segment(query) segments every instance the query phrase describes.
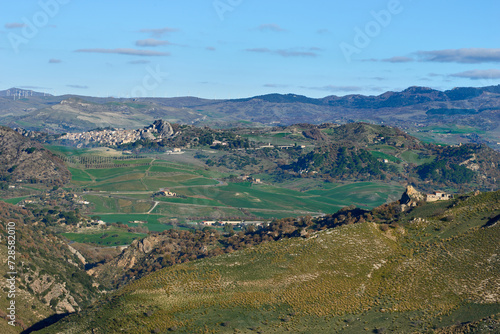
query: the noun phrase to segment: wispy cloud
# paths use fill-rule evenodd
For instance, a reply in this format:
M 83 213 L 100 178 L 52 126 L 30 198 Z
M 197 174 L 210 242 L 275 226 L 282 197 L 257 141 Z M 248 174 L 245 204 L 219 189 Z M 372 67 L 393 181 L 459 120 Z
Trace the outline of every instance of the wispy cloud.
M 87 89 L 90 87 L 83 85 L 65 85 L 68 87 L 78 89 Z
M 209 46 L 209 47 L 204 48 L 209 51 L 214 51 L 217 49 L 214 47 Z
M 331 32 L 328 29 L 324 28 L 323 29 L 319 29 L 315 32 L 318 34 L 325 35 L 325 34 L 329 34 Z
M 147 64 L 151 62 L 148 60 L 132 60 L 134 61 L 130 61 L 127 63 L 136 65 L 143 64 Z
M 52 59 L 49 59 L 48 63 L 53 64 L 57 64 L 62 62 L 62 60 L 58 59 L 50 58 Z
M 152 38 L 148 38 L 150 39 L 145 39 L 136 41 L 136 46 L 147 47 L 153 47 L 166 45 L 170 45 L 173 44 L 169 42 L 164 40 L 160 40 Z
M 89 49 L 79 49 L 74 51 L 76 52 L 97 53 L 120 54 L 124 55 L 143 56 L 170 56 L 170 53 L 166 52 L 162 52 L 146 50 L 141 50 L 126 48 L 104 49 L 106 48 L 91 48 Z
M 413 58 L 404 56 L 394 56 L 394 57 L 382 59 L 371 58 L 367 59 L 363 59 L 360 61 L 367 62 L 380 62 L 399 63 L 403 63 L 415 61 Z
M 389 58 L 385 59 L 382 59 L 383 62 L 398 63 L 403 63 L 410 62 L 414 61 L 414 59 L 410 57 L 400 56 L 397 56 Z
M 284 29 L 277 24 L 272 23 L 270 24 L 263 24 L 259 25 L 256 29 L 263 32 L 271 31 L 274 32 L 284 32 L 288 30 Z
M 248 52 L 261 53 L 265 53 L 270 54 L 279 55 L 283 57 L 315 57 L 319 55 L 315 52 L 309 51 L 304 51 L 304 49 L 303 48 L 293 49 L 280 49 L 272 50 L 268 48 L 252 48 L 244 50 Z M 306 50 L 311 50 L 311 48 L 310 48 Z
M 453 74 L 450 75 L 451 77 L 466 78 L 473 80 L 492 79 L 500 79 L 500 70 L 496 69 L 481 70 L 475 69 L 477 70 L 471 70 Z
M 421 61 L 430 62 L 441 62 L 464 63 L 485 63 L 500 62 L 500 49 L 486 48 L 462 48 L 460 49 L 452 49 L 429 51 L 419 51 L 415 53 Z
M 138 31 L 142 33 L 147 33 L 151 35 L 153 37 L 161 37 L 166 34 L 179 31 L 180 30 L 175 28 L 163 27 L 165 28 L 153 29 L 142 29 Z
M 3 26 L 7 29 L 13 29 L 26 27 L 26 25 L 25 23 L 21 23 L 15 22 L 13 23 L 7 23 Z

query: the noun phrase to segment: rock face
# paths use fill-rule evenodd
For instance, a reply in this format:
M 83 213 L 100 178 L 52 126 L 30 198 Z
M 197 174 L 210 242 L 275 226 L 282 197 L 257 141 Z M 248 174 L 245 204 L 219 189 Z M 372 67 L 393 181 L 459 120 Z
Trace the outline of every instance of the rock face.
M 421 193 L 416 190 L 413 186 L 409 185 L 408 185 L 400 200 L 401 208 L 403 212 L 409 208 L 414 207 L 419 203 L 417 202 L 421 201 L 425 200 L 425 196 Z
M 155 129 L 158 134 L 161 138 L 166 138 L 171 137 L 174 133 L 173 129 L 170 123 L 163 120 L 156 120 L 152 125 L 153 129 Z
M 142 261 L 149 256 L 154 249 L 165 240 L 160 236 L 152 235 L 140 240 L 134 240 L 129 247 L 123 250 L 120 255 L 104 265 L 103 265 L 90 269 L 87 273 L 98 279 L 99 282 L 110 282 L 123 276 L 126 271 L 134 267 L 135 264 Z

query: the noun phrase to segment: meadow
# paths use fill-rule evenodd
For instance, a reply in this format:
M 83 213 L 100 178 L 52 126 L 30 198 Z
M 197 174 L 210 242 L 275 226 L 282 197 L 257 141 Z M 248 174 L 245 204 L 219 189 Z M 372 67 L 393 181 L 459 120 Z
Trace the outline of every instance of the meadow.
M 88 243 L 106 247 L 115 246 L 127 245 L 136 239 L 141 239 L 147 236 L 147 234 L 141 233 L 130 233 L 121 229 L 115 228 L 110 228 L 105 230 L 88 233 L 63 233 L 62 235 L 69 240 L 80 243 Z

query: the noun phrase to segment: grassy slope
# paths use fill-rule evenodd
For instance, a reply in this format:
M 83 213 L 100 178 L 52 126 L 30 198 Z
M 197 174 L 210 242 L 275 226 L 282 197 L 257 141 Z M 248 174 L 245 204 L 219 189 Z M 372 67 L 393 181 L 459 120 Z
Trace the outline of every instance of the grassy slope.
M 491 218 L 500 215 L 500 191 L 451 202 L 425 205 L 402 217 L 398 227 L 382 232 L 375 223 L 362 223 L 319 232 L 308 239 L 294 238 L 266 244 L 222 256 L 163 269 L 125 287 L 82 315 L 69 317 L 42 333 L 83 331 L 93 328 L 105 329 L 107 333 L 122 332 L 135 333 L 164 332 L 170 329 L 191 333 L 214 332 L 227 333 L 276 332 L 326 333 L 337 332 L 352 333 L 373 332 L 382 328 L 405 333 L 449 326 L 457 322 L 475 321 L 500 311 L 498 279 L 500 264 L 497 255 L 499 251 L 500 224 L 491 224 Z
M 110 246 L 127 245 L 131 243 L 134 239 L 141 239 L 147 236 L 147 234 L 135 233 L 137 234 L 129 233 L 121 229 L 115 229 L 117 228 L 103 231 L 96 232 L 90 233 L 63 233 L 62 235 L 69 240 L 74 241 L 80 243 L 88 243 L 95 244 L 103 246 Z
M 51 308 L 32 296 L 25 290 L 19 288 L 19 282 L 16 282 L 17 292 L 15 300 L 16 304 L 16 318 L 24 323 L 26 327 L 30 326 L 54 314 L 54 312 Z M 6 289 L 7 284 L 5 276 L 6 277 L 8 269 L 7 264 L 7 246 L 3 242 L 0 246 L 0 257 L 2 260 L 0 264 L 0 274 L 2 278 L 2 288 Z M 18 322 L 15 327 L 8 324 L 6 319 L 0 319 L 0 332 L 5 334 L 16 333 L 20 333 L 22 329 Z M 5 314 L 9 305 L 10 299 L 7 299 L 7 291 L 4 290 L 0 299 L 0 314 Z

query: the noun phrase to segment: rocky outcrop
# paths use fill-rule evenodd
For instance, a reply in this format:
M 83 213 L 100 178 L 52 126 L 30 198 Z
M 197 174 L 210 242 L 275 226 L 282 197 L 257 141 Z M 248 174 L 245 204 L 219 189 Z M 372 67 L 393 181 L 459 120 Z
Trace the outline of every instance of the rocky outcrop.
M 419 201 L 424 201 L 425 197 L 423 193 L 418 192 L 413 186 L 409 185 L 408 185 L 400 200 L 401 208 L 403 212 L 409 208 L 417 206 Z
M 106 264 L 93 268 L 87 271 L 88 274 L 96 278 L 103 284 L 109 287 L 109 283 L 123 276 L 126 271 L 134 267 L 138 263 L 144 260 L 164 240 L 162 236 L 152 235 L 140 240 L 134 240 L 129 247 L 123 250 L 121 254 Z
M 72 247 L 73 246 L 68 245 L 67 246 L 71 253 L 77 256 L 77 257 L 83 265 L 86 265 L 86 260 L 80 252 Z
M 71 313 L 81 309 L 75 299 L 71 294 L 66 287 L 66 282 L 56 282 L 56 278 L 50 275 L 46 274 L 41 275 L 39 272 L 29 272 L 23 276 L 28 287 L 32 290 L 34 294 L 40 296 L 41 301 L 45 303 L 48 306 L 53 306 L 57 313 Z
M 155 129 L 159 136 L 163 138 L 167 138 L 172 136 L 174 133 L 173 129 L 170 123 L 163 120 L 156 120 L 152 125 L 153 129 Z

